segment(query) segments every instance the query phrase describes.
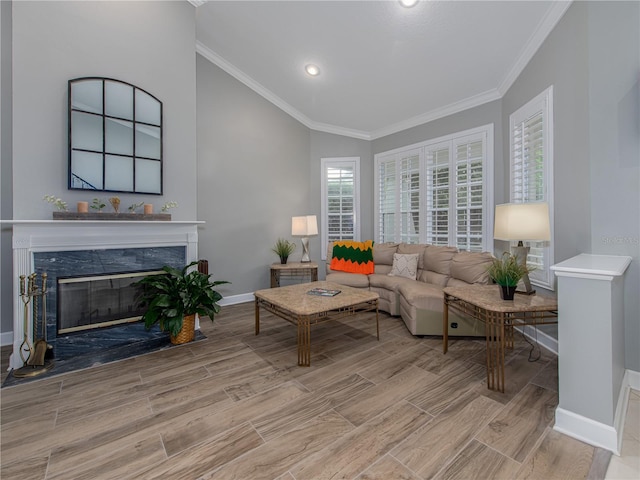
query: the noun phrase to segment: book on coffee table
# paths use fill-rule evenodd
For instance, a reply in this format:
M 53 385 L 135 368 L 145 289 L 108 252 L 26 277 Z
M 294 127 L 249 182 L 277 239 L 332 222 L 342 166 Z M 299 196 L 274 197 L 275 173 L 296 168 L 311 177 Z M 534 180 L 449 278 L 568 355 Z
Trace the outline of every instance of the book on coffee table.
M 324 296 L 329 296 L 331 297 L 336 295 L 340 293 L 341 291 L 342 290 L 338 290 L 322 288 L 317 287 L 310 290 L 307 293 L 311 295 Z

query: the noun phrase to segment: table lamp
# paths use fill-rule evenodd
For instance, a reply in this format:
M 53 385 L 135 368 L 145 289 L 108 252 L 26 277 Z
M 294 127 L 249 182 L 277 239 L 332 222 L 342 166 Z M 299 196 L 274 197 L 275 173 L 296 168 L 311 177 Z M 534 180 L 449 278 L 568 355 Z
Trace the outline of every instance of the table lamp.
M 523 241 L 550 241 L 550 233 L 549 208 L 546 202 L 538 203 L 512 203 L 497 205 L 495 209 L 494 232 L 494 240 L 518 241 L 518 245 L 511 248 L 512 253 L 517 256 L 518 260 L 525 265 L 530 248 L 523 245 Z M 525 290 L 517 293 L 532 294 L 536 292 L 532 288 L 528 274 L 525 274 L 522 279 Z
M 306 216 L 300 216 L 292 217 L 292 236 L 297 237 L 302 237 L 303 252 L 301 262 L 310 262 L 309 249 L 309 236 L 313 236 L 318 235 L 317 221 L 315 215 L 308 215 Z

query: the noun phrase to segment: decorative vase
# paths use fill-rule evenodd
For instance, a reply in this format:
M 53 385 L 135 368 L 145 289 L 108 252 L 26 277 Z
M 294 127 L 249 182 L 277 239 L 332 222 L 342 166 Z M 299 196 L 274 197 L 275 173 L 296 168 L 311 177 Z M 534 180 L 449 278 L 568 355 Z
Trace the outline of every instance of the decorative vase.
M 510 286 L 500 285 L 500 289 L 501 297 L 504 300 L 513 300 L 515 295 L 515 292 L 517 287 L 515 286 Z
M 194 340 L 195 336 L 195 314 L 191 315 L 184 316 L 183 320 L 183 324 L 181 329 L 179 333 L 175 336 L 170 334 L 170 340 L 172 344 L 182 344 L 190 342 Z
M 77 203 L 77 212 L 80 213 L 88 213 L 88 202 L 84 201 L 80 201 L 78 202 Z
M 280 256 L 281 265 L 282 264 L 287 264 L 288 256 Z
M 153 204 L 144 204 L 144 208 L 143 206 L 145 216 L 146 215 L 149 215 L 153 213 Z

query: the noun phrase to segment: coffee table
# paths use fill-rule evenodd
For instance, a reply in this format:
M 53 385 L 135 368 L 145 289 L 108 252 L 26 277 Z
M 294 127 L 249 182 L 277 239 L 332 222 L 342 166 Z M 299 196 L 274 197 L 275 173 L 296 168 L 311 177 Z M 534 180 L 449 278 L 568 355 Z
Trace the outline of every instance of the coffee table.
M 379 341 L 378 294 L 367 290 L 359 289 L 323 281 L 260 290 L 255 292 L 255 334 L 258 335 L 260 330 L 260 307 L 285 320 L 297 327 L 298 366 L 310 366 L 310 350 L 311 344 L 310 325 L 346 318 L 361 312 L 375 311 L 376 317 L 376 334 Z M 330 290 L 341 290 L 336 296 L 322 296 L 312 295 L 307 293 L 314 288 L 322 288 Z
M 505 348 L 513 349 L 514 345 L 513 330 L 514 326 L 557 324 L 557 298 L 538 294 L 532 295 L 522 295 L 516 294 L 513 301 L 501 300 L 498 285 L 473 285 L 466 287 L 444 287 L 443 336 L 443 353 L 447 354 L 448 346 L 448 314 L 450 309 L 462 314 L 468 315 L 485 323 L 487 382 L 487 388 L 504 393 L 505 383 Z

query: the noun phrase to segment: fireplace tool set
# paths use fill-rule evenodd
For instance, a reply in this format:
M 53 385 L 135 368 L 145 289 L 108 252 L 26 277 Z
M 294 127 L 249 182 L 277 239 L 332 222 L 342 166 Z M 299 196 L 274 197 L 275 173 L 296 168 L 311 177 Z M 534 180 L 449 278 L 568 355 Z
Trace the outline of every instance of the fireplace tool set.
M 37 285 L 37 275 L 33 273 L 28 276 L 20 275 L 20 296 L 24 306 L 24 337 L 19 350 L 20 357 L 24 363 L 23 367 L 13 370 L 13 377 L 29 377 L 36 376 L 50 370 L 55 363 L 48 358 L 52 353 L 52 346 L 46 342 L 46 310 L 47 276 L 46 272 L 41 275 L 41 286 Z M 30 312 L 33 329 L 33 340 L 29 337 L 29 322 Z

